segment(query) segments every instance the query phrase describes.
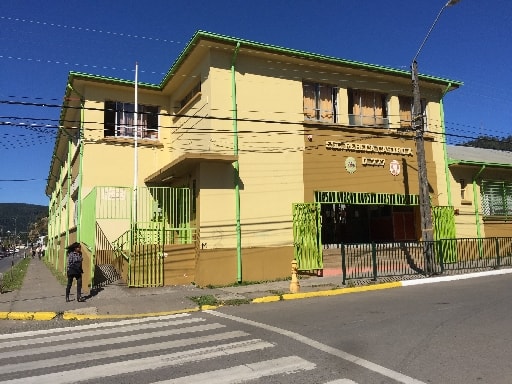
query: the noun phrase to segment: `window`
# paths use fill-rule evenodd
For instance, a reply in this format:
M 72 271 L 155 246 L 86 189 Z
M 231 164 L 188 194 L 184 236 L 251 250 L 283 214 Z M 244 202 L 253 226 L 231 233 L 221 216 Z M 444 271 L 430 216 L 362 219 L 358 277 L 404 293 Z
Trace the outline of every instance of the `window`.
M 412 129 L 412 120 L 413 102 L 413 98 L 406 96 L 399 96 L 400 122 L 400 128 L 405 129 Z M 426 108 L 426 99 L 420 99 L 423 116 L 424 128 L 425 132 L 428 126 L 427 123 L 426 112 L 425 114 Z
M 303 106 L 304 120 L 310 120 L 314 121 L 336 123 L 337 121 L 337 100 L 338 88 L 330 85 L 307 82 L 303 82 Z
M 75 226 L 75 228 L 78 224 L 78 203 L 77 199 L 79 198 L 77 196 L 72 198 L 73 200 L 74 211 L 73 214 L 73 226 Z
M 467 185 L 465 179 L 460 179 L 459 182 L 460 180 L 461 195 L 461 199 L 464 200 L 465 200 L 466 188 Z
M 104 113 L 104 137 L 134 137 L 134 118 L 135 104 L 131 103 L 127 103 L 110 101 L 106 101 Z M 137 113 L 138 117 L 137 129 L 137 137 L 147 139 L 158 139 L 158 107 L 154 106 L 139 105 Z
M 498 181 L 490 181 L 482 180 L 481 189 L 482 212 L 484 216 L 512 216 L 512 182 Z
M 196 84 L 192 89 L 179 103 L 179 109 L 180 109 L 184 108 L 187 104 L 189 102 L 197 95 L 200 93 L 201 93 L 201 84 L 200 82 Z
M 374 126 L 387 128 L 389 123 L 387 105 L 387 95 L 378 92 L 354 89 L 348 89 L 348 101 L 349 125 L 365 126 Z

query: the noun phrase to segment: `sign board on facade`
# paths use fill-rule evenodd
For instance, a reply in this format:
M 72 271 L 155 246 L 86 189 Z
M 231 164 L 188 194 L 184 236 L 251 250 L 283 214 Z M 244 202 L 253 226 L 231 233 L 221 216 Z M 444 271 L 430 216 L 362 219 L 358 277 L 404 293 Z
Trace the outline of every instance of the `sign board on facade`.
M 390 154 L 411 156 L 413 155 L 412 148 L 408 147 L 398 147 L 382 145 L 378 145 L 362 143 L 339 142 L 333 141 L 326 141 L 325 145 L 326 149 L 335 150 L 341 150 L 361 152 L 381 153 L 386 154 Z

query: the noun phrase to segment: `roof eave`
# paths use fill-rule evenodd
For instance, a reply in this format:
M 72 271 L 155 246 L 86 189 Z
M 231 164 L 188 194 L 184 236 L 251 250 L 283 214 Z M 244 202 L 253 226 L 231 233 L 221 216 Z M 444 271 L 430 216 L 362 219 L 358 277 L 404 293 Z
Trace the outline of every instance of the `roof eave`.
M 474 161 L 455 159 L 450 159 L 452 158 L 448 159 L 448 166 L 457 165 L 481 167 L 482 166 L 498 168 L 512 168 L 512 164 L 500 163 L 487 162 L 479 161 Z
M 233 45 L 233 49 L 239 42 L 243 47 L 247 47 L 290 56 L 297 56 L 304 59 L 318 61 L 330 64 L 347 66 L 356 69 L 373 71 L 385 74 L 411 78 L 411 72 L 409 71 L 351 60 L 342 59 L 330 56 L 312 53 L 304 51 L 293 49 L 241 39 L 199 30 L 194 35 L 182 52 L 172 65 L 160 84 L 162 90 L 167 83 L 196 45 L 202 39 L 208 39 L 222 42 Z M 449 87 L 455 89 L 462 85 L 464 82 L 428 75 L 419 74 L 419 79 L 427 82 L 441 84 Z

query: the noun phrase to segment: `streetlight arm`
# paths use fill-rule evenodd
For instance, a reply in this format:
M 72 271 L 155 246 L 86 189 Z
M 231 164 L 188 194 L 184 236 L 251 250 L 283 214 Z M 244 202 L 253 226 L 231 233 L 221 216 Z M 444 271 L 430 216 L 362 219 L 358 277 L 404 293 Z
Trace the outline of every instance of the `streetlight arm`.
M 431 26 L 420 46 L 412 61 L 413 62 L 415 62 L 421 51 L 423 47 L 428 39 L 438 20 L 445 9 L 450 6 L 454 5 L 460 1 L 461 0 L 449 0 L 441 9 L 438 14 Z

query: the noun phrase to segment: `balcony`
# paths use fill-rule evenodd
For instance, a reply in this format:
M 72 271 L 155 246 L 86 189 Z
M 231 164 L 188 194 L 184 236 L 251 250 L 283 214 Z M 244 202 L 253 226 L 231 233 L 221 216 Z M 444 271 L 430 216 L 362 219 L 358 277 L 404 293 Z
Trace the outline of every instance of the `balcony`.
M 370 127 L 385 128 L 389 128 L 389 119 L 386 117 L 358 115 L 349 114 L 349 125 L 354 126 Z

